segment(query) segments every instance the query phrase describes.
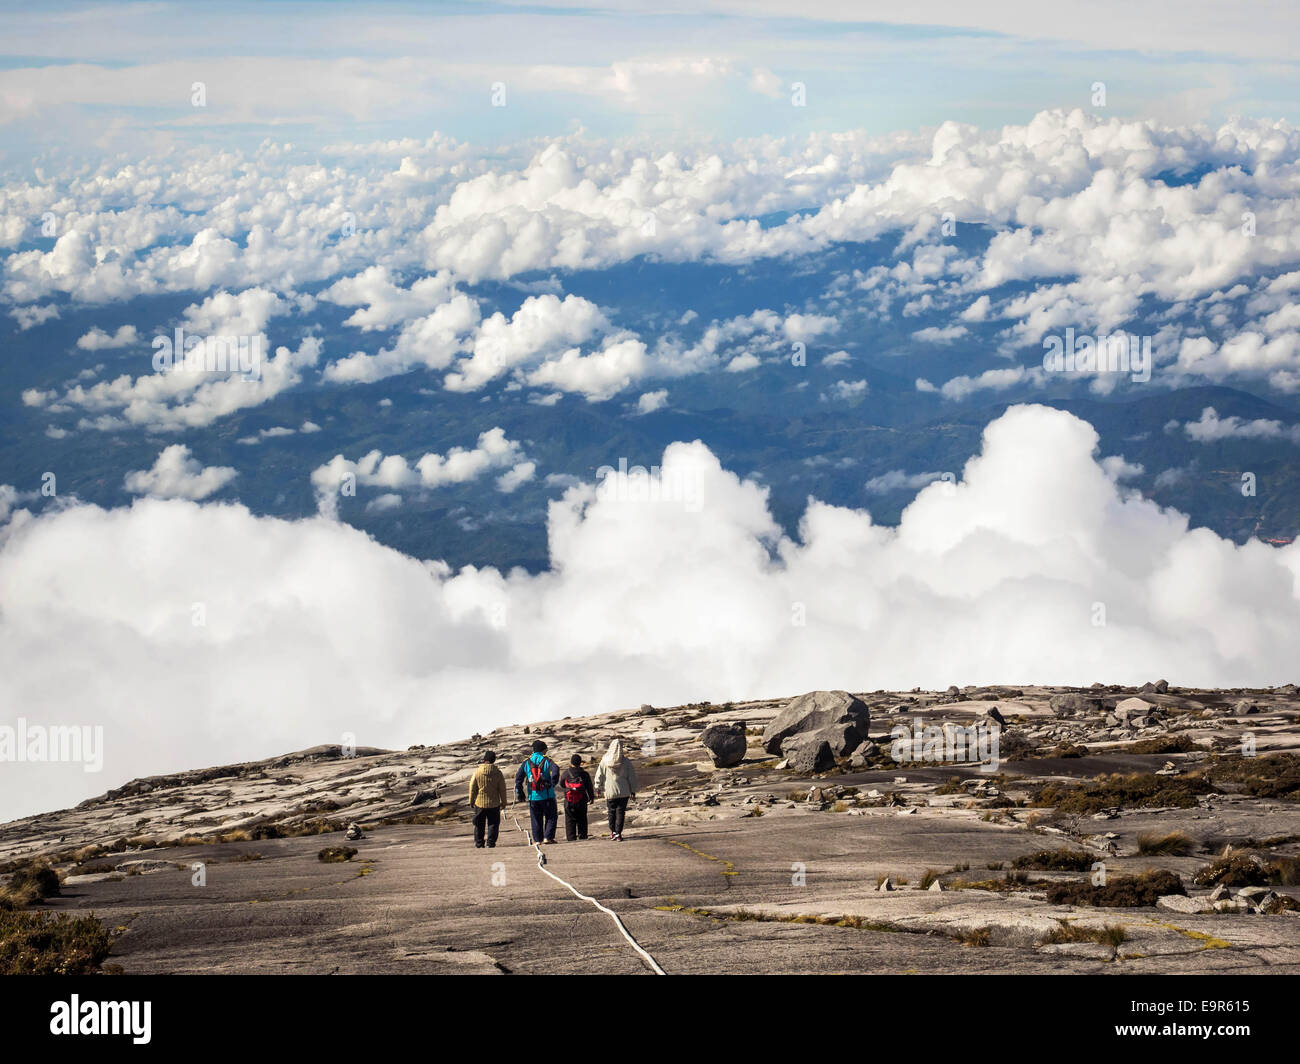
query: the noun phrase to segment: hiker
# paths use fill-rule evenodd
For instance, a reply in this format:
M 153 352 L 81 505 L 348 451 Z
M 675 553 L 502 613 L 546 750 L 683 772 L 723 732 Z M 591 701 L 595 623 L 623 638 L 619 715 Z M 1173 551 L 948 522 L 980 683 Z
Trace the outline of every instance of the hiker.
M 502 811 L 507 802 L 505 778 L 495 764 L 496 754 L 489 750 L 483 754 L 483 762 L 471 778 L 468 801 L 474 810 L 473 819 L 475 848 L 495 848 L 498 838 Z
M 605 797 L 607 802 L 610 837 L 612 841 L 622 842 L 625 814 L 629 800 L 635 797 L 637 779 L 634 764 L 623 755 L 622 741 L 615 737 L 599 764 L 595 778 L 596 793 Z
M 525 800 L 525 788 L 531 814 L 532 842 L 554 843 L 558 816 L 555 789 L 560 772 L 558 766 L 546 756 L 547 744 L 540 739 L 533 741 L 531 756 L 521 764 L 515 778 L 516 797 L 521 802 Z
M 569 767 L 565 769 L 560 780 L 565 798 L 564 805 L 566 841 L 586 840 L 588 836 L 588 805 L 595 797 L 592 781 L 588 772 L 582 768 L 583 761 L 580 755 L 575 754 L 571 757 Z

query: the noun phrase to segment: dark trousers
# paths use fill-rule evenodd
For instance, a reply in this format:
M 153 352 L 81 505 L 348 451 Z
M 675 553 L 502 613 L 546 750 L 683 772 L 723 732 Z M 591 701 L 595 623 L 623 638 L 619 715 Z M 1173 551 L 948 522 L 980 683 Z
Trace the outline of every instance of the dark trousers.
M 501 808 L 486 808 L 476 807 L 473 818 L 475 845 L 483 848 L 485 841 L 485 828 L 486 830 L 486 846 L 495 847 L 498 839 L 501 816 Z
M 547 799 L 534 799 L 529 801 L 531 818 L 532 837 L 534 842 L 554 842 L 558 816 L 557 803 L 555 797 Z
M 571 841 L 586 839 L 588 835 L 588 805 L 587 801 L 579 802 L 570 802 L 566 800 L 564 806 L 566 840 Z
M 612 834 L 621 835 L 623 830 L 625 815 L 629 800 L 628 795 L 623 797 L 611 798 L 607 799 L 609 829 Z

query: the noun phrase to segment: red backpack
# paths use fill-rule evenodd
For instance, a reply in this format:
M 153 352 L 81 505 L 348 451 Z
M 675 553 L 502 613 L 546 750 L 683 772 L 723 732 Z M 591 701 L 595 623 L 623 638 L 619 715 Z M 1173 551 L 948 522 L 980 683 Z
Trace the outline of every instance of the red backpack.
M 581 777 L 571 778 L 565 777 L 564 784 L 566 803 L 579 804 L 586 800 L 586 783 Z
M 531 760 L 528 761 L 529 768 L 528 785 L 531 792 L 536 793 L 543 793 L 551 788 L 551 773 L 547 771 L 548 759 L 544 757 L 540 762 Z

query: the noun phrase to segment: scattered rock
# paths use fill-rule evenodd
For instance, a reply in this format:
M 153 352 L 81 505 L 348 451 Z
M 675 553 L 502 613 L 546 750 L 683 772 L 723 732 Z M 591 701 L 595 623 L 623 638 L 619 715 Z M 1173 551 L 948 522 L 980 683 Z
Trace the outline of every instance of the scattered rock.
M 1166 895 L 1158 898 L 1156 904 L 1157 908 L 1184 914 L 1200 914 L 1214 911 L 1214 903 L 1205 899 L 1176 895 Z
M 361 827 L 355 821 L 348 824 L 345 833 L 345 840 L 354 841 L 360 839 L 363 833 Z
M 173 863 L 169 861 L 153 859 L 140 859 L 120 863 L 115 866 L 115 872 L 130 874 L 141 874 L 169 869 L 174 867 Z

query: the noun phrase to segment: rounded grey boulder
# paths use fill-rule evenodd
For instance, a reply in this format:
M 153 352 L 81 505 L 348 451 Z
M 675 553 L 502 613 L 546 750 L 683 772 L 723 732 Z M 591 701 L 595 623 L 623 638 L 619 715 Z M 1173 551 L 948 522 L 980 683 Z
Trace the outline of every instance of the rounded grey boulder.
M 732 767 L 741 763 L 747 750 L 747 741 L 744 722 L 715 724 L 708 727 L 700 735 L 699 740 L 709 752 L 716 767 Z

